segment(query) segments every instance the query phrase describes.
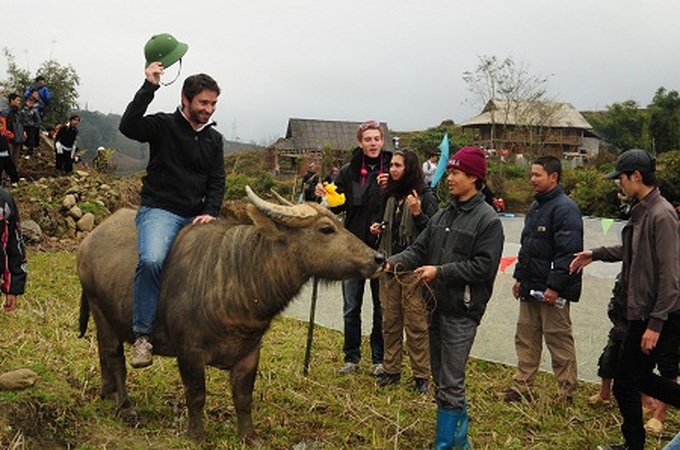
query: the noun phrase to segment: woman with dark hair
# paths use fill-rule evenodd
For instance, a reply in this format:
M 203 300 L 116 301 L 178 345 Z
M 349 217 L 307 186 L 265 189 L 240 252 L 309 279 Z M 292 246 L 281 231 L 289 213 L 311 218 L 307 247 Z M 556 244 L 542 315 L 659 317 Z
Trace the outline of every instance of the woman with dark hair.
M 424 393 L 428 391 L 431 372 L 429 359 L 428 314 L 417 278 L 410 272 L 409 274 L 380 278 L 380 294 L 383 322 L 382 326 L 384 346 L 383 364 L 385 373 L 379 376 L 378 385 L 383 386 L 400 383 L 401 377 L 403 331 L 406 331 L 408 349 L 414 380 L 414 387 L 417 392 Z M 373 234 L 380 235 L 379 250 L 388 257 L 402 251 L 412 243 L 438 209 L 438 201 L 433 190 L 425 185 L 422 169 L 417 157 L 413 152 L 406 150 L 399 150 L 394 152 L 389 169 L 389 177 L 384 189 L 385 204 L 382 223 L 373 223 L 370 230 Z

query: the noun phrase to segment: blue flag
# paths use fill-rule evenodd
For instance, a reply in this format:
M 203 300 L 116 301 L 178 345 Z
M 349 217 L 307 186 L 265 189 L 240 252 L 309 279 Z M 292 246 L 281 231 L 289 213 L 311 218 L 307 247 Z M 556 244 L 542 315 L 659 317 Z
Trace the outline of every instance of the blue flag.
M 448 135 L 446 132 L 439 146 L 440 154 L 436 170 L 433 176 L 431 183 L 431 187 L 435 188 L 443 175 L 446 171 L 446 167 L 448 162 L 449 156 L 449 144 Z

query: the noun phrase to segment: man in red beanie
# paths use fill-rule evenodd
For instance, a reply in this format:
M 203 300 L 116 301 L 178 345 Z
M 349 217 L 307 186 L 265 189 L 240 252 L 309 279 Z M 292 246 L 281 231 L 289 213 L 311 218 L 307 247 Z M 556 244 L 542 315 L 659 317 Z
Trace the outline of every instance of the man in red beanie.
M 551 355 L 553 372 L 557 380 L 559 397 L 570 405 L 577 385 L 577 367 L 570 315 L 570 303 L 579 301 L 581 291 L 581 274 L 575 273 L 571 274 L 569 268 L 573 255 L 583 249 L 583 225 L 581 213 L 577 205 L 565 193 L 560 183 L 561 169 L 560 159 L 546 154 L 534 160 L 531 167 L 531 182 L 536 193 L 534 201 L 528 209 L 520 241 L 521 245 L 514 274 L 513 296 L 520 301 L 515 343 L 518 360 L 512 388 L 502 393 L 504 401 L 510 402 L 533 398 L 531 392 L 540 364 L 543 339 Z M 532 293 L 543 293 L 542 298 L 536 298 Z
M 501 221 L 481 192 L 487 172 L 486 158 L 482 150 L 475 147 L 464 147 L 454 154 L 447 164 L 448 171 L 447 184 L 451 197 L 450 204 L 435 214 L 413 244 L 403 251 L 388 259 L 387 272 L 413 270 L 426 288 L 424 296 L 429 303 L 431 316 L 430 333 L 430 350 L 432 374 L 437 387 L 436 401 L 438 405 L 435 449 L 469 449 L 468 432 L 468 416 L 465 397 L 465 366 L 480 322 L 490 298 L 502 252 L 504 237 Z

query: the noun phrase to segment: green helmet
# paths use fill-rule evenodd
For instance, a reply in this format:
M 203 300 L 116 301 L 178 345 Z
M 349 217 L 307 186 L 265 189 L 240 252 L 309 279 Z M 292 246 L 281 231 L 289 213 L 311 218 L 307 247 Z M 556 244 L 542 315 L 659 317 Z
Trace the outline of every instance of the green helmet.
M 178 41 L 171 35 L 167 33 L 161 33 L 151 37 L 144 47 L 144 52 L 146 60 L 146 68 L 153 62 L 160 61 L 165 69 L 167 68 L 182 58 L 188 49 L 188 45 Z

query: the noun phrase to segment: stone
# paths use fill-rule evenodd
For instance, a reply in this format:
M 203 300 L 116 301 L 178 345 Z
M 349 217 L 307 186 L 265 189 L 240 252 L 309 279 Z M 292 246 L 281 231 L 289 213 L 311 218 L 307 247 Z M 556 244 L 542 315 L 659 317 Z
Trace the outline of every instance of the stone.
M 62 206 L 67 210 L 71 209 L 77 203 L 75 195 L 71 194 L 67 194 L 64 198 L 62 202 Z
M 77 230 L 81 231 L 86 232 L 92 231 L 95 225 L 95 218 L 93 214 L 88 212 L 83 215 L 81 219 L 77 223 Z
M 42 230 L 39 224 L 33 220 L 29 220 L 21 221 L 22 228 L 22 232 L 25 242 L 29 244 L 38 243 L 42 241 Z
M 25 389 L 34 385 L 39 378 L 37 374 L 29 369 L 24 368 L 5 373 L 0 376 L 0 390 L 18 390 Z
M 83 213 L 81 209 L 76 205 L 75 205 L 69 209 L 68 214 L 69 216 L 73 217 L 76 221 L 83 217 Z

